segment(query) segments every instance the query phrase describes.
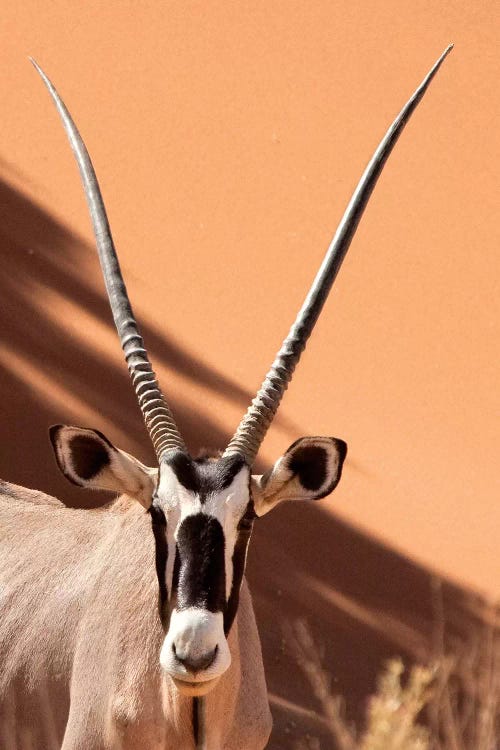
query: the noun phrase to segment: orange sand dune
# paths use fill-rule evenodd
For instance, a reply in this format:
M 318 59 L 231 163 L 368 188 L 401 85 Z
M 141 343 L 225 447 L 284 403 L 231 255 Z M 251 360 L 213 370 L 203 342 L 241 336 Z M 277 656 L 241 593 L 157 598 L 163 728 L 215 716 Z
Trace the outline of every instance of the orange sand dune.
M 268 464 L 301 434 L 334 434 L 350 443 L 347 470 L 334 496 L 313 506 L 281 507 L 258 526 L 249 564 L 276 722 L 271 748 L 286 748 L 290 720 L 315 736 L 325 737 L 310 687 L 294 662 L 287 628 L 300 618 L 308 619 L 351 715 L 359 715 L 384 658 L 395 653 L 421 658 L 426 654 L 432 627 L 432 576 L 443 574 L 451 628 L 464 618 L 468 589 L 493 599 L 499 596 L 498 356 L 500 296 L 496 186 L 498 170 L 498 57 L 494 33 L 498 10 L 492 2 L 437 4 L 295 2 L 289 3 L 52 3 L 43 8 L 31 0 L 3 8 L 3 110 L 0 152 L 1 435 L 0 476 L 54 493 L 76 504 L 86 500 L 58 477 L 46 437 L 49 423 L 74 422 L 103 429 L 120 446 L 151 462 L 152 458 L 111 323 L 77 172 L 53 107 L 26 57 L 32 54 L 53 78 L 87 139 L 101 182 L 129 290 L 161 381 L 190 447 L 223 446 L 255 391 L 301 303 L 357 179 L 389 122 L 445 46 L 454 41 L 454 50 L 401 139 L 381 179 L 327 305 L 260 456 Z

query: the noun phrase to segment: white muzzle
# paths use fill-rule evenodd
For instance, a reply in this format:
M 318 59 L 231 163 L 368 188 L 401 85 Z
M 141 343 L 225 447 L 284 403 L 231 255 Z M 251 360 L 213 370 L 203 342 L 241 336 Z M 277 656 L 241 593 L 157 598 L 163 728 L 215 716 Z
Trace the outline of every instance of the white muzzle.
M 170 675 L 179 691 L 191 695 L 201 695 L 210 691 L 230 665 L 231 657 L 223 626 L 223 616 L 221 612 L 213 613 L 197 607 L 192 607 L 179 611 L 174 609 L 171 615 L 169 629 L 160 652 L 160 665 Z

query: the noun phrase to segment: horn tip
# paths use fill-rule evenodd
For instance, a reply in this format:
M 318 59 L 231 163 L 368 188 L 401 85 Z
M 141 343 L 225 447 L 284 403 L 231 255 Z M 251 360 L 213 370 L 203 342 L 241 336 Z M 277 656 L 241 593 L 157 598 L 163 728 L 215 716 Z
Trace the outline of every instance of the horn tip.
M 28 56 L 28 59 L 32 64 L 42 79 L 50 89 L 50 82 L 47 76 L 44 72 L 43 70 L 37 62 L 32 56 Z
M 454 43 L 450 43 L 444 50 L 438 59 L 433 67 L 433 72 L 436 72 L 437 70 L 441 65 L 445 59 L 453 49 L 454 47 Z
M 419 100 L 423 94 L 436 74 L 440 68 L 445 59 L 453 49 L 454 45 L 453 43 L 450 43 L 439 57 L 423 81 L 421 85 L 418 90 L 420 95 Z
M 453 49 L 454 47 L 454 43 L 450 43 L 445 49 L 438 59 L 434 67 L 437 70 L 445 59 Z

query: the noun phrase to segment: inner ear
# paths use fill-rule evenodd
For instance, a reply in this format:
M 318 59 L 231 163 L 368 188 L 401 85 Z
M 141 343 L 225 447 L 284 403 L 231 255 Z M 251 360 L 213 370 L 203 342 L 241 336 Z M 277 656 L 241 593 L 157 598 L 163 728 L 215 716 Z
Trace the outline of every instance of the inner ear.
M 56 425 L 50 429 L 50 437 L 59 467 L 65 476 L 73 483 L 89 489 L 107 490 L 119 493 L 124 493 L 137 500 L 146 508 L 150 506 L 156 483 L 157 469 L 149 468 L 132 456 L 117 448 L 100 432 L 96 430 L 62 425 Z
M 110 464 L 109 450 L 107 450 L 104 444 L 86 435 L 80 435 L 76 434 L 68 443 L 68 449 L 73 467 L 74 473 L 82 479 L 88 480 L 97 475 L 104 468 Z M 96 431 L 99 436 L 105 440 L 104 436 Z
M 324 479 L 327 473 L 327 452 L 323 447 L 306 445 L 297 448 L 292 454 L 288 466 L 291 472 L 298 476 L 300 482 L 305 489 L 312 491 L 316 491 L 320 489 L 324 483 Z
M 89 430 L 61 425 L 55 425 L 49 428 L 49 434 L 54 450 L 57 462 L 64 475 L 73 483 L 79 486 L 86 486 L 89 481 L 110 465 L 110 450 L 116 450 L 104 434 L 97 430 Z
M 335 438 L 321 437 L 304 437 L 296 441 L 265 475 L 258 477 L 252 477 L 252 492 L 257 516 L 263 515 L 283 500 L 316 500 L 324 497 L 333 491 L 340 480 L 343 464 L 347 451 L 346 442 Z
M 304 491 L 313 499 L 320 499 L 333 491 L 340 480 L 344 461 L 347 453 L 347 444 L 338 438 L 313 437 L 311 438 L 300 438 L 288 448 L 284 456 L 284 462 L 292 477 L 299 482 Z

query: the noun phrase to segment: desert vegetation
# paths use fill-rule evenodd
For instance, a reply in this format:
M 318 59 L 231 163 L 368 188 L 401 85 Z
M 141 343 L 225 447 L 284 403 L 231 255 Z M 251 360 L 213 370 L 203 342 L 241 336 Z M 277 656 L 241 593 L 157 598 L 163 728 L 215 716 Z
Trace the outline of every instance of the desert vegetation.
M 338 750 L 497 750 L 500 746 L 500 636 L 498 607 L 488 606 L 483 614 L 482 621 L 462 643 L 448 636 L 438 590 L 436 600 L 436 622 L 433 636 L 432 653 L 427 664 L 404 664 L 402 658 L 394 658 L 385 664 L 378 679 L 376 691 L 368 701 L 364 723 L 361 727 L 347 720 L 344 699 L 332 690 L 332 677 L 322 665 L 322 649 L 314 640 L 306 621 L 295 622 L 290 642 L 296 659 L 312 690 L 322 717 L 331 737 L 331 748 Z M 293 750 L 320 750 L 323 746 L 317 737 L 307 736 L 294 739 Z

